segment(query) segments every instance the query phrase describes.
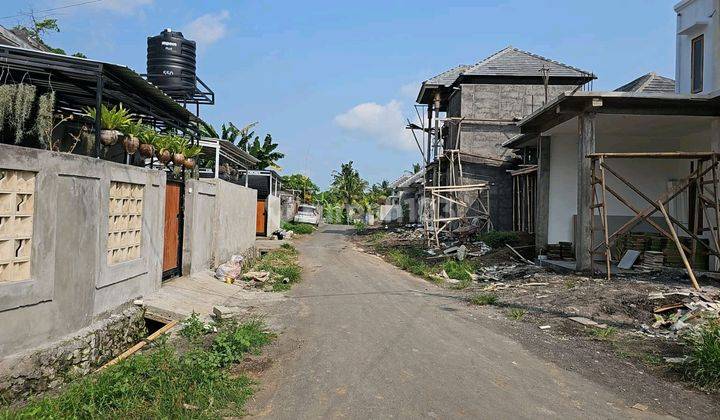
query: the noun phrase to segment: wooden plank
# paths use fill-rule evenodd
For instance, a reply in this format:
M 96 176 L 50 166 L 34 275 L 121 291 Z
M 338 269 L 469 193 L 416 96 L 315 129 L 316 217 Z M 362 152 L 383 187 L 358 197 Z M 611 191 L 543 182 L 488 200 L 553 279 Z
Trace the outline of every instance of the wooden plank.
M 591 240 L 591 219 L 593 216 L 590 206 L 592 199 L 591 172 L 591 160 L 585 157 L 594 153 L 595 149 L 595 128 L 596 114 L 593 112 L 588 112 L 581 114 L 578 118 L 578 130 L 579 134 L 578 151 L 578 170 L 577 211 L 578 215 L 577 219 L 576 246 L 576 270 L 581 271 L 590 270 L 592 257 L 590 252 Z
M 690 278 L 694 288 L 697 290 L 701 290 L 698 284 L 693 271 L 688 261 L 680 241 L 675 230 L 671 221 L 666 211 L 662 202 L 658 200 L 660 210 L 665 218 L 667 224 L 677 248 L 681 258 Z

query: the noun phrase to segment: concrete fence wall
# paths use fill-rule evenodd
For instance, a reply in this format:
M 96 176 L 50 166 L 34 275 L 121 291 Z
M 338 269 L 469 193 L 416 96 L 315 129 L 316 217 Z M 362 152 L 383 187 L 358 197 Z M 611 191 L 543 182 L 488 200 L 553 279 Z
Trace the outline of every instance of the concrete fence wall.
M 281 226 L 281 201 L 280 197 L 271 195 L 267 197 L 267 230 L 266 232 L 267 236 L 271 236 L 273 232 L 279 230 Z
M 165 173 L 76 155 L 5 145 L 0 145 L 0 273 L 0 357 L 22 349 L 26 349 L 71 333 L 88 326 L 105 312 L 133 299 L 156 290 L 160 287 L 163 244 Z
M 190 180 L 186 182 L 183 252 L 183 273 L 188 274 L 216 267 L 229 259 L 232 254 L 245 254 L 254 247 L 256 223 L 256 209 L 257 191 L 221 180 Z

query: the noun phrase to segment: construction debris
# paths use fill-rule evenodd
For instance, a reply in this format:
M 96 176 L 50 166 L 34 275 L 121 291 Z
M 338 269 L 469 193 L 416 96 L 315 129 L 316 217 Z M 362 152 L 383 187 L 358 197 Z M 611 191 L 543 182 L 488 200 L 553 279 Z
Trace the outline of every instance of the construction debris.
M 607 328 L 607 324 L 602 323 L 598 323 L 590 319 L 583 317 L 569 317 L 567 318 L 571 320 L 581 324 L 585 326 L 587 326 L 604 329 Z
M 704 292 L 688 289 L 673 290 L 666 292 L 653 292 L 648 295 L 648 299 L 654 301 L 664 301 L 662 305 L 654 307 L 653 314 L 655 321 L 650 328 L 644 324 L 641 329 L 645 334 L 664 336 L 675 336 L 694 331 L 701 325 L 711 319 L 715 320 L 720 318 L 720 292 L 715 288 L 706 287 Z

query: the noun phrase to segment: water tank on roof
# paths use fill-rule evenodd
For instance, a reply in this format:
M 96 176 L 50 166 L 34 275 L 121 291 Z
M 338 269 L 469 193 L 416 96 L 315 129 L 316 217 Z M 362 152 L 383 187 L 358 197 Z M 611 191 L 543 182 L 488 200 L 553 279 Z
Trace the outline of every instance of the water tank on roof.
M 181 32 L 166 29 L 158 35 L 147 38 L 147 79 L 170 96 L 182 98 L 195 91 L 196 81 L 196 43 L 185 38 Z

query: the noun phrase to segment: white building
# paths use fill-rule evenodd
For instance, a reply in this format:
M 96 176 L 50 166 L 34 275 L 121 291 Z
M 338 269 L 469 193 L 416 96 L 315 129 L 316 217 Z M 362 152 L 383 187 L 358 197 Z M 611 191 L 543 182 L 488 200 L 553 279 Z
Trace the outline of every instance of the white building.
M 717 59 L 720 55 L 720 0 L 683 0 L 674 7 L 677 15 L 676 52 L 676 69 L 677 93 L 701 94 L 720 89 L 720 72 L 716 68 Z

